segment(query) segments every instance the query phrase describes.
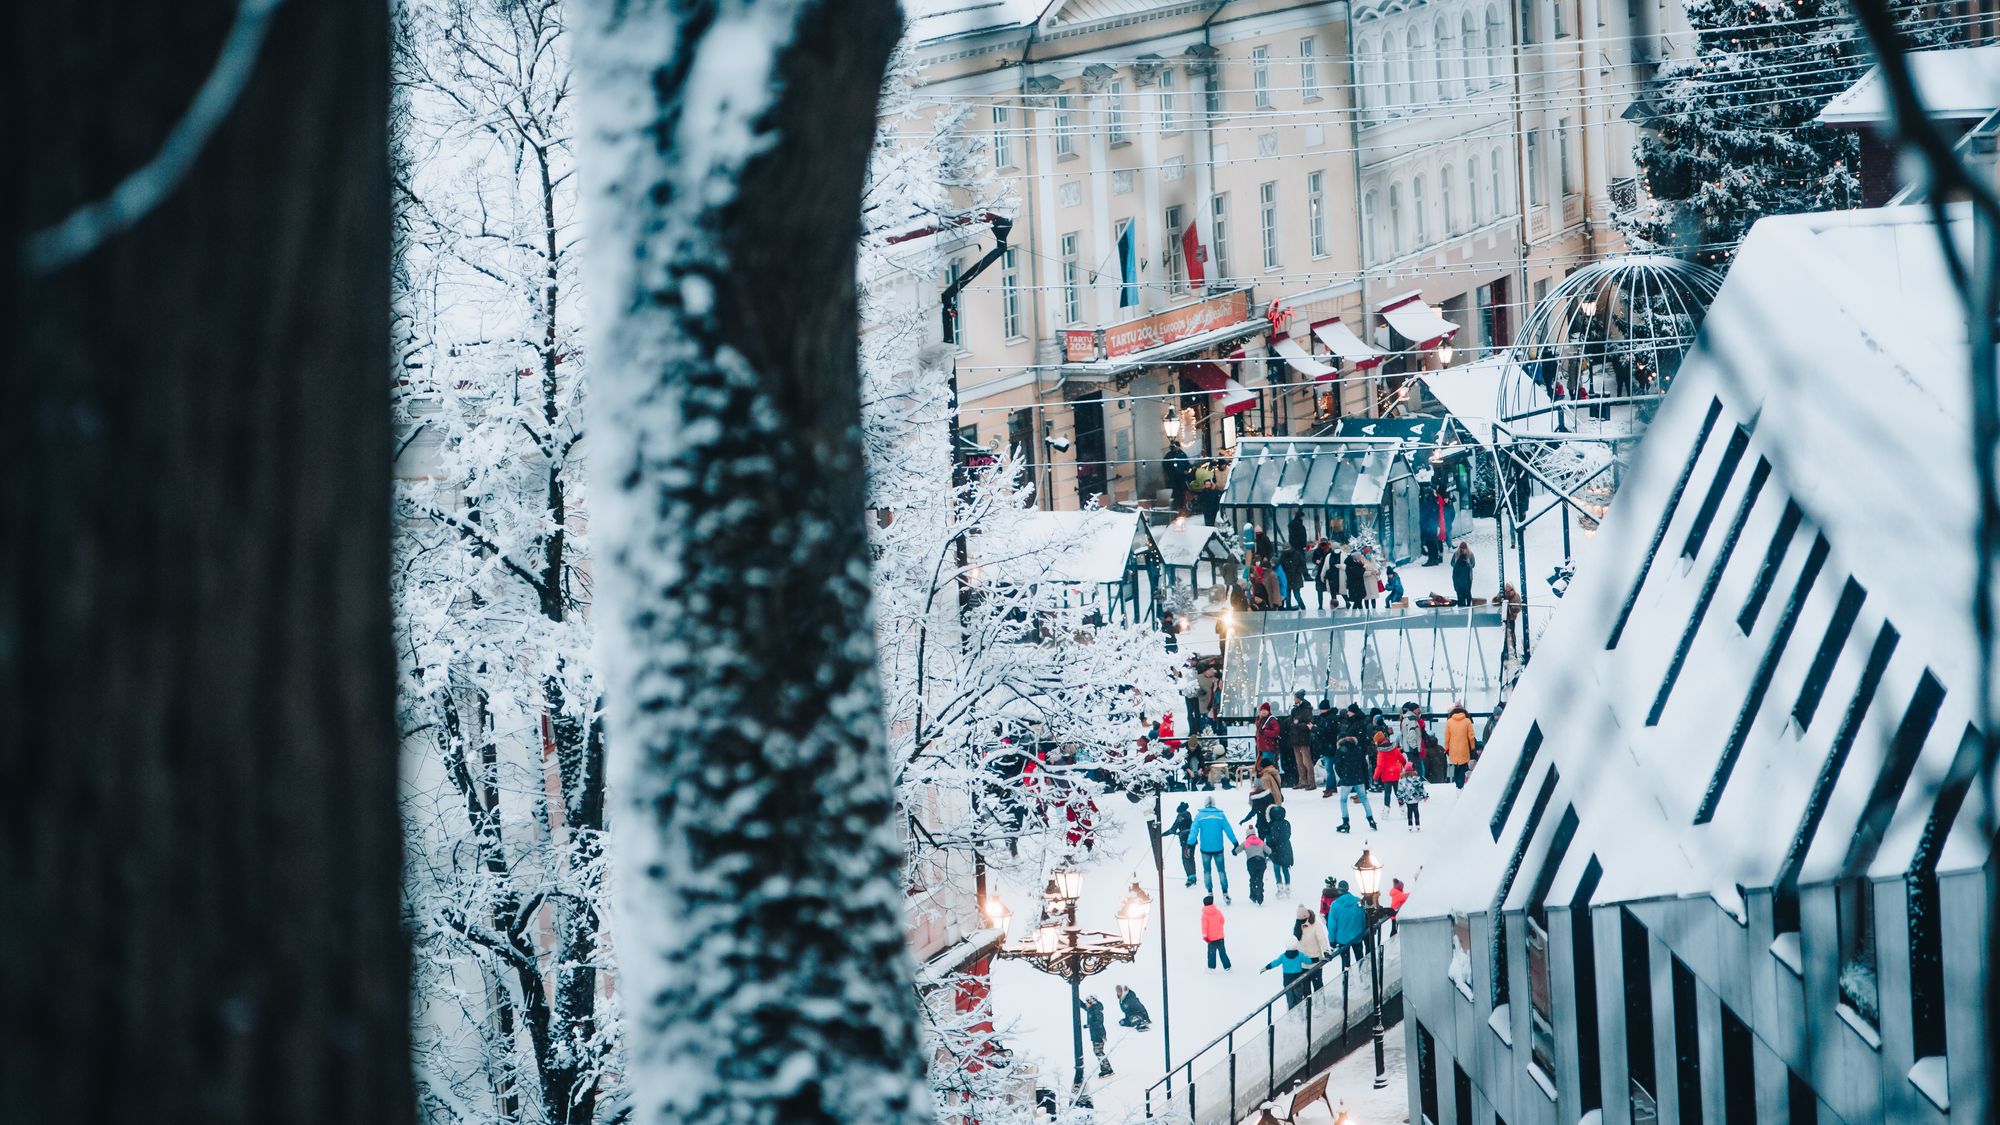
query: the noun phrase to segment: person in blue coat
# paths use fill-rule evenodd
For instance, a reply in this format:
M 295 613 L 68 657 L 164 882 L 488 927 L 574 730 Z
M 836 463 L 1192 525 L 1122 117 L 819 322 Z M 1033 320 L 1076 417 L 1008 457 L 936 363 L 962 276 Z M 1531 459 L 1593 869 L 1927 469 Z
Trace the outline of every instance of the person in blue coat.
M 1275 968 L 1280 968 L 1288 1009 L 1295 1008 L 1305 997 L 1308 988 L 1302 983 L 1314 964 L 1302 951 L 1295 941 L 1288 948 L 1286 952 L 1267 964 L 1263 971 Z
M 1351 893 L 1347 882 L 1341 880 L 1336 887 L 1337 893 L 1327 912 L 1327 925 L 1330 943 L 1340 952 L 1343 970 L 1349 965 L 1350 949 L 1363 939 L 1366 929 L 1366 911 L 1360 900 Z
M 1213 797 L 1209 797 L 1193 819 L 1193 832 L 1200 855 L 1205 890 L 1211 893 L 1215 890 L 1214 883 L 1218 872 L 1224 903 L 1230 902 L 1224 846 L 1225 839 L 1232 848 L 1241 848 L 1226 814 L 1216 806 Z

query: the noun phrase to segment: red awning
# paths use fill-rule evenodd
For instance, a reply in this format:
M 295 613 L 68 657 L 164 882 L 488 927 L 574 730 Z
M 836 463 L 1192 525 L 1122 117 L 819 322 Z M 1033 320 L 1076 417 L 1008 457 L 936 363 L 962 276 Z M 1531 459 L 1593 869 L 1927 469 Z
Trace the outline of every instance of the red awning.
M 1257 402 L 1257 395 L 1233 379 L 1226 380 L 1224 391 L 1219 394 L 1225 416 L 1244 412 Z
M 1182 375 L 1185 380 L 1205 391 L 1214 392 L 1222 391 L 1229 381 L 1228 373 L 1221 365 L 1211 362 L 1197 362 L 1185 365 L 1182 370 Z

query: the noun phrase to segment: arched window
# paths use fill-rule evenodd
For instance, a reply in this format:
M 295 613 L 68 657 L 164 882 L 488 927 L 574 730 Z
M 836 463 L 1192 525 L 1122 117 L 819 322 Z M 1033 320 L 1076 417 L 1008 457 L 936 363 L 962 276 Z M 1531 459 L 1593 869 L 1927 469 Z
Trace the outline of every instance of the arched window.
M 1429 244 L 1424 176 L 1420 175 L 1413 179 L 1411 201 L 1415 241 L 1415 246 L 1420 248 Z
M 1482 59 L 1485 46 L 1481 37 L 1479 22 L 1474 14 L 1468 11 L 1462 18 L 1461 29 L 1462 72 L 1466 91 L 1470 94 L 1481 86 L 1481 69 L 1485 64 Z
M 1505 31 L 1499 7 L 1495 5 L 1487 9 L 1485 39 L 1488 51 L 1486 72 L 1487 78 L 1497 80 L 1510 72 L 1502 67 L 1511 66 L 1511 58 L 1506 56 L 1509 41 Z
M 1360 89 L 1355 92 L 1358 106 L 1367 113 L 1377 110 L 1386 102 L 1381 88 L 1382 76 L 1382 64 L 1379 46 L 1372 40 L 1363 40 L 1359 46 L 1360 70 L 1359 77 Z
M 1370 189 L 1364 196 L 1362 213 L 1365 257 L 1368 262 L 1374 262 L 1379 256 L 1379 240 L 1377 226 L 1379 208 L 1377 191 Z
M 1404 250 L 1405 240 L 1400 185 L 1392 184 L 1389 190 L 1389 221 L 1392 252 L 1399 257 Z
M 1467 165 L 1467 192 L 1470 227 L 1475 229 L 1481 224 L 1479 198 L 1480 187 L 1479 172 L 1479 159 L 1476 155 L 1469 158 Z
M 1510 210 L 1503 201 L 1503 168 L 1505 167 L 1500 149 L 1496 147 L 1491 153 L 1491 199 L 1492 203 L 1491 214 L 1496 218 L 1508 214 Z
M 1451 166 L 1446 166 L 1440 169 L 1440 202 L 1442 214 L 1442 233 L 1448 237 L 1456 233 L 1459 228 L 1456 214 L 1453 207 L 1453 175 Z
M 1448 99 L 1454 96 L 1458 87 L 1457 79 L 1459 62 L 1456 43 L 1447 21 L 1441 17 L 1436 22 L 1434 28 L 1434 41 L 1436 53 L 1437 81 L 1437 95 L 1439 99 Z
M 1409 59 L 1407 49 L 1407 40 L 1401 36 L 1393 33 L 1385 37 L 1385 53 L 1387 57 L 1388 77 L 1388 89 L 1385 104 L 1392 108 L 1406 104 L 1411 100 L 1407 94 L 1409 79 Z
M 1422 25 L 1411 29 L 1409 34 L 1412 59 L 1413 90 L 1412 101 L 1420 103 L 1429 101 L 1434 97 L 1436 62 L 1432 44 L 1427 41 L 1427 34 Z

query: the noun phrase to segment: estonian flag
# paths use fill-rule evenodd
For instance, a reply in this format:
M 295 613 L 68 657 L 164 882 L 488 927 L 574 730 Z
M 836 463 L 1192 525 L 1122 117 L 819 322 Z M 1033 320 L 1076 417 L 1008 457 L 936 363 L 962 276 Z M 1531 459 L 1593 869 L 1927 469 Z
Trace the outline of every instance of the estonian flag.
M 1118 241 L 1118 252 L 1121 275 L 1121 290 L 1119 304 L 1121 308 L 1138 306 L 1140 302 L 1137 280 L 1137 263 L 1133 223 L 1127 222 L 1120 231 Z

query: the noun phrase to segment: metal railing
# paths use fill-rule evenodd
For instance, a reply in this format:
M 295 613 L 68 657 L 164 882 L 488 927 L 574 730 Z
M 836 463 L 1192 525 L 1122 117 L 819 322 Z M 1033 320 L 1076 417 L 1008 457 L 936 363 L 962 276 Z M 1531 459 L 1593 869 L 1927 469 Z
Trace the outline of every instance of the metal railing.
M 1375 1000 L 1367 955 L 1360 955 L 1344 971 L 1338 957 L 1320 965 L 1317 987 L 1311 973 L 1290 985 L 1178 1065 L 1144 1091 L 1146 1120 L 1208 1123 L 1239 1122 L 1306 1074 L 1307 1067 L 1338 1041 L 1344 1049 L 1362 1042 L 1370 1034 Z M 1384 926 L 1381 1002 L 1386 1005 L 1400 990 L 1400 944 L 1388 940 Z

